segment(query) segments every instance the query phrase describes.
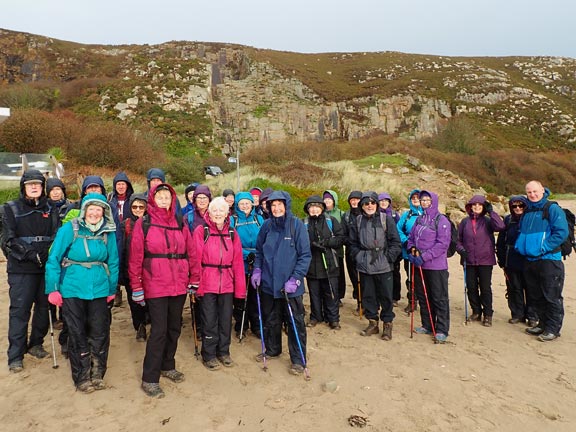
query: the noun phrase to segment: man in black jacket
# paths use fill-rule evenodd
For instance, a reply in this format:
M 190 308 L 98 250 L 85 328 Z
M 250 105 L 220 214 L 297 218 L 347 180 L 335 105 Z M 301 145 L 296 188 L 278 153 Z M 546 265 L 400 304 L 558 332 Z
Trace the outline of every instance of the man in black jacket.
M 3 231 L 8 260 L 7 267 L 10 303 L 8 337 L 9 341 L 8 358 L 9 371 L 16 373 L 23 370 L 23 359 L 25 352 L 39 359 L 49 356 L 43 347 L 43 342 L 48 330 L 48 301 L 45 293 L 44 268 L 48 255 L 48 251 L 58 227 L 59 220 L 57 211 L 51 212 L 45 193 L 45 178 L 39 170 L 27 170 L 20 180 L 20 199 L 4 204 Z M 33 303 L 34 307 L 30 335 L 28 339 L 28 324 Z

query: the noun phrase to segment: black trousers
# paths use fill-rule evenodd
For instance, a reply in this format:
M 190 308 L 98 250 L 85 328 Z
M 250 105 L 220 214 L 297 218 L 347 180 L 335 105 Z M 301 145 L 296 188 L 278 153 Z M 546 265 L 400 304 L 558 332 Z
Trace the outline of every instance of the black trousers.
M 160 372 L 175 369 L 175 354 L 177 350 L 178 340 L 181 333 L 183 308 L 187 295 L 178 296 L 154 298 L 146 300 L 149 310 L 151 324 L 150 333 L 146 347 L 146 352 L 143 364 L 143 370 L 142 381 L 150 383 L 159 383 Z
M 135 330 L 137 331 L 141 324 L 146 324 L 147 318 L 148 305 L 143 306 L 133 301 L 132 296 L 132 290 L 130 285 L 126 283 L 125 287 L 127 294 L 128 303 L 130 308 L 132 323 Z
M 337 257 L 338 263 L 339 274 L 337 280 L 337 285 L 333 285 L 334 289 L 337 289 L 338 296 L 338 300 L 345 298 L 346 290 L 345 272 L 344 267 L 344 257 Z
M 506 278 L 506 285 L 507 289 L 506 294 L 507 302 L 511 313 L 511 317 L 517 319 L 526 319 L 536 321 L 538 321 L 538 316 L 532 304 L 530 304 L 526 290 L 526 284 L 525 275 L 523 270 L 513 270 L 508 268 L 504 269 Z
M 242 299 L 234 299 L 234 308 L 233 315 L 235 322 L 234 328 L 236 332 L 240 332 L 240 330 L 244 308 L 246 308 L 243 331 L 245 332 L 249 327 L 255 335 L 259 335 L 260 334 L 258 313 L 256 291 L 252 286 L 250 281 L 247 282 L 247 296 L 246 300 Z
M 392 296 L 393 288 L 393 271 L 377 274 L 368 274 L 360 272 L 360 281 L 362 292 L 362 304 L 366 318 L 370 320 L 374 320 L 378 321 L 379 318 L 386 323 L 392 322 L 395 316 L 393 309 L 393 300 Z
M 265 293 L 261 293 L 261 305 L 264 324 L 264 337 L 266 354 L 272 356 L 279 356 L 282 352 L 282 326 L 283 322 L 288 322 L 288 346 L 291 362 L 293 364 L 297 364 L 304 365 L 303 359 L 306 359 L 306 346 L 307 336 L 304 318 L 305 312 L 303 301 L 303 296 L 289 298 L 289 303 L 292 310 L 293 320 L 290 316 L 285 298 L 277 298 Z M 294 331 L 294 325 L 296 326 L 297 334 Z M 300 346 L 302 350 L 300 353 Z
M 203 331 L 201 353 L 203 361 L 208 361 L 216 357 L 230 355 L 231 331 L 232 327 L 233 293 L 219 294 L 215 294 L 210 293 L 204 295 L 202 299 L 202 313 Z
M 405 259 L 404 258 L 403 263 L 404 269 L 406 273 L 407 277 L 405 281 L 407 292 L 407 294 L 408 304 L 412 305 L 412 272 L 412 268 L 413 266 L 411 265 L 409 260 Z M 414 272 L 416 272 L 416 268 L 414 267 Z M 415 298 L 415 302 L 417 301 Z
M 68 352 L 73 380 L 76 385 L 94 378 L 103 378 L 106 372 L 110 341 L 110 315 L 105 297 L 92 300 L 85 300 L 77 298 L 63 298 L 63 316 L 68 328 Z
M 353 288 L 353 298 L 358 300 L 358 284 L 359 280 L 356 265 L 354 258 L 351 255 L 347 254 L 345 256 L 346 263 L 346 267 L 349 277 L 351 283 Z
M 548 332 L 559 335 L 563 323 L 564 311 L 562 294 L 565 274 L 564 265 L 562 261 L 550 260 L 539 260 L 537 261 L 526 261 L 525 266 L 527 288 L 529 296 L 532 300 L 540 321 L 539 326 Z
M 466 278 L 467 292 L 470 305 L 473 313 L 481 314 L 491 317 L 493 314 L 492 301 L 493 299 L 491 286 L 492 272 L 493 266 L 489 265 L 479 265 L 481 266 L 466 265 L 465 269 L 466 273 L 465 278 Z
M 415 267 L 414 279 L 415 287 L 415 293 L 419 303 L 422 326 L 431 331 L 433 322 L 436 333 L 442 333 L 448 336 L 450 325 L 450 317 L 448 287 L 448 279 L 449 275 L 448 270 L 423 270 L 419 267 Z M 425 286 L 426 290 L 426 295 L 423 287 Z M 431 306 L 429 311 L 428 304 Z M 427 293 L 428 302 L 426 300 Z
M 326 321 L 330 323 L 335 322 L 339 322 L 339 312 L 338 297 L 336 292 L 339 278 L 334 277 L 332 278 L 325 278 L 321 279 L 307 278 L 307 283 L 310 299 L 310 319 L 319 322 Z
M 402 259 L 400 254 L 400 257 L 394 262 L 393 271 L 393 288 L 392 297 L 394 301 L 399 301 L 401 298 L 401 289 L 402 285 L 400 268 Z
M 9 344 L 8 353 L 8 363 L 18 360 L 22 360 L 28 348 L 43 344 L 44 338 L 48 333 L 49 323 L 49 304 L 45 292 L 44 274 L 9 273 L 8 278 L 10 303 L 9 310 L 8 338 Z M 32 315 L 30 336 L 28 339 L 28 324 Z M 35 309 L 32 314 L 32 305 Z

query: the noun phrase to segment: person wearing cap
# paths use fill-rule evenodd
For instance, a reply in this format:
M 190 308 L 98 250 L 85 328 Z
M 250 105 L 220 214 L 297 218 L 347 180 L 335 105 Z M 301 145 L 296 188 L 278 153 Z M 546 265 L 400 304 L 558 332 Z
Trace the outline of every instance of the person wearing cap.
M 360 283 L 362 291 L 362 305 L 366 317 L 369 321 L 368 326 L 361 332 L 361 336 L 370 336 L 379 333 L 379 319 L 383 322 L 382 339 L 388 341 L 392 339 L 393 321 L 394 317 L 392 292 L 393 288 L 393 269 L 394 263 L 401 252 L 401 245 L 395 222 L 392 217 L 378 211 L 378 195 L 375 191 L 364 192 L 360 201 L 361 214 L 356 220 L 356 224 L 351 224 L 350 237 L 351 254 L 355 259 L 360 278 Z
M 259 200 L 259 204 L 257 208 L 257 213 L 261 215 L 265 220 L 269 218 L 270 216 L 266 202 L 271 193 L 275 191 L 271 188 L 269 187 L 267 188 L 266 188 L 261 192 Z
M 24 366 L 23 361 L 25 353 L 40 359 L 49 355 L 42 346 L 49 327 L 49 312 L 48 299 L 44 292 L 45 268 L 49 249 L 59 225 L 59 214 L 55 208 L 50 208 L 44 191 L 45 179 L 39 170 L 27 170 L 20 179 L 20 195 L 19 199 L 5 203 L 2 227 L 3 233 L 2 248 L 6 254 L 9 291 L 8 346 L 7 354 L 9 371 L 14 373 L 21 372 Z M 34 305 L 29 336 L 28 331 L 30 316 Z
M 251 279 L 252 285 L 261 291 L 261 309 L 264 326 L 264 345 L 267 350 L 256 357 L 257 361 L 280 356 L 282 352 L 282 332 L 283 316 L 290 316 L 291 323 L 288 327 L 288 346 L 291 364 L 289 372 L 296 375 L 302 374 L 305 370 L 306 348 L 306 329 L 304 317 L 305 310 L 303 302 L 304 286 L 303 281 L 310 265 L 311 255 L 309 237 L 304 223 L 291 213 L 291 195 L 284 191 L 273 191 L 266 202 L 270 215 L 261 228 L 257 238 L 254 268 Z M 290 315 L 288 304 L 292 312 Z
M 450 316 L 448 286 L 448 264 L 447 253 L 451 240 L 451 225 L 449 219 L 438 210 L 439 200 L 437 194 L 430 191 L 421 190 L 419 195 L 422 214 L 416 220 L 409 234 L 407 245 L 409 253 L 408 259 L 415 268 L 414 279 L 415 295 L 418 300 L 420 309 L 421 326 L 416 328 L 415 332 L 419 334 L 433 335 L 438 343 L 446 343 L 450 327 Z
M 319 195 L 313 195 L 308 198 L 304 205 L 304 211 L 307 215 L 304 219 L 304 223 L 307 228 L 311 249 L 312 257 L 306 277 L 310 300 L 310 319 L 307 327 L 314 327 L 319 323 L 327 321 L 331 329 L 340 330 L 340 319 L 338 301 L 338 280 L 340 275 L 337 249 L 341 248 L 345 241 L 344 233 L 340 223 L 334 218 L 324 213 L 325 209 L 325 203 Z
M 336 192 L 332 190 L 325 190 L 323 193 L 323 198 L 326 208 L 325 212 L 327 216 L 329 216 L 335 219 L 340 223 L 344 214 L 344 213 L 338 206 L 338 196 Z M 346 286 L 344 264 L 344 258 L 345 254 L 343 245 L 336 250 L 337 255 L 339 275 L 338 280 L 338 303 L 341 308 L 343 305 L 342 300 L 345 296 L 346 290 Z
M 235 205 L 235 194 L 233 190 L 231 189 L 224 189 L 222 195 L 225 199 L 229 206 L 229 214 L 230 216 L 234 214 L 235 210 L 234 203 Z
M 132 290 L 128 273 L 128 265 L 131 241 L 135 223 L 146 214 L 147 204 L 147 200 L 144 194 L 132 194 L 130 198 L 130 211 L 129 216 L 124 218 L 117 230 L 117 234 L 119 234 L 119 252 L 120 262 L 119 283 L 125 287 L 131 315 L 133 326 L 136 332 L 136 341 L 143 342 L 147 340 L 146 323 L 147 307 L 139 304 L 134 301 L 132 297 Z
M 134 226 L 129 251 L 128 270 L 132 292 L 132 299 L 143 306 L 148 305 L 151 326 L 144 356 L 141 388 L 148 397 L 163 398 L 165 393 L 160 386 L 160 376 L 177 383 L 184 381 L 184 374 L 176 369 L 175 357 L 182 326 L 182 313 L 187 294 L 193 294 L 191 275 L 194 252 L 191 236 L 187 225 L 183 223 L 175 213 L 177 194 L 169 184 L 161 183 L 150 190 L 147 199 L 147 216 L 137 220 Z
M 194 183 L 190 183 L 185 189 L 185 198 L 187 203 L 185 207 L 183 208 L 182 209 L 182 214 L 183 216 L 187 214 L 189 212 L 194 210 L 193 198 L 194 192 L 197 186 L 199 186 L 199 183 L 195 182 Z
M 188 225 L 190 232 L 193 233 L 197 226 L 204 225 L 205 219 L 209 204 L 212 198 L 211 192 L 208 186 L 201 184 L 196 187 L 193 193 L 192 200 L 192 204 L 194 207 L 193 211 L 189 212 L 185 215 L 184 219 Z
M 408 200 L 409 210 L 408 210 L 402 214 L 397 224 L 397 227 L 402 244 L 402 257 L 404 260 L 404 267 L 407 277 L 405 282 L 407 289 L 407 297 L 408 303 L 404 310 L 404 312 L 408 314 L 417 309 L 418 302 L 415 298 L 412 302 L 412 291 L 411 276 L 412 270 L 408 256 L 407 245 L 409 234 L 416 220 L 423 212 L 419 200 L 420 189 L 413 189 L 408 195 Z
M 254 187 L 249 190 L 249 192 L 253 198 L 253 205 L 256 209 L 259 205 L 260 201 L 260 196 L 262 192 L 262 189 L 258 187 Z
M 88 193 L 82 200 L 79 217 L 64 225 L 58 232 L 50 253 L 46 268 L 46 293 L 50 302 L 55 305 L 63 308 L 63 314 L 68 330 L 68 351 L 73 381 L 77 389 L 84 393 L 89 393 L 107 388 L 103 380 L 106 373 L 110 341 L 110 315 L 107 304 L 115 295 L 119 270 L 119 260 L 115 233 L 116 229 L 110 207 L 104 195 L 97 193 Z
M 351 224 L 355 224 L 357 217 L 361 214 L 361 210 L 359 206 L 360 199 L 362 198 L 362 191 L 351 191 L 348 197 L 349 210 L 346 211 L 342 217 L 342 224 L 346 238 L 345 247 L 345 260 L 347 272 L 353 288 L 353 298 L 357 300 L 357 311 L 359 311 L 361 300 L 358 293 L 359 277 L 354 258 L 351 253 L 350 241 L 349 236 Z

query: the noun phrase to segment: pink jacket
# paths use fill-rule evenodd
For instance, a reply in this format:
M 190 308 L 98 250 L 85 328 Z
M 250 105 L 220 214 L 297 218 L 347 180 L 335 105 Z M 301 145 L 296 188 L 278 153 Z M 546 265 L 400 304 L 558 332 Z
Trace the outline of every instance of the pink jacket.
M 133 290 L 143 287 L 145 299 L 183 295 L 187 294 L 187 285 L 191 282 L 190 271 L 194 251 L 190 233 L 185 223 L 180 230 L 175 214 L 176 194 L 170 185 L 162 184 L 168 187 L 172 195 L 172 202 L 170 210 L 159 209 L 154 200 L 154 189 L 149 192 L 147 211 L 150 225 L 145 239 L 142 225 L 145 218 L 138 219 L 134 225 L 130 247 L 128 270 L 131 286 Z M 147 255 L 158 255 L 153 257 Z
M 235 298 L 244 298 L 246 294 L 246 284 L 241 241 L 239 235 L 234 231 L 233 236 L 233 241 L 230 237 L 229 228 L 229 221 L 228 217 L 221 232 L 207 216 L 206 225 L 211 233 L 205 242 L 205 226 L 198 226 L 192 234 L 194 249 L 191 279 L 194 285 L 198 285 L 198 295 L 201 296 L 207 293 L 221 294 L 234 293 Z

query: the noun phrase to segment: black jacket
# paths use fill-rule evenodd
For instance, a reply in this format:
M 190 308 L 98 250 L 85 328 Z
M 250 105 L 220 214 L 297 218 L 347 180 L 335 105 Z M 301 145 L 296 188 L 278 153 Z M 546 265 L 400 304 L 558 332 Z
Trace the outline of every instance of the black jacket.
M 329 277 L 338 277 L 339 273 L 338 263 L 336 257 L 336 250 L 344 244 L 345 238 L 341 224 L 336 219 L 322 213 L 319 217 L 306 217 L 304 220 L 308 233 L 311 247 L 312 257 L 307 275 L 308 278 L 321 279 Z M 331 218 L 331 230 L 326 218 Z M 325 266 L 327 267 L 328 271 L 326 271 Z

